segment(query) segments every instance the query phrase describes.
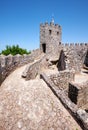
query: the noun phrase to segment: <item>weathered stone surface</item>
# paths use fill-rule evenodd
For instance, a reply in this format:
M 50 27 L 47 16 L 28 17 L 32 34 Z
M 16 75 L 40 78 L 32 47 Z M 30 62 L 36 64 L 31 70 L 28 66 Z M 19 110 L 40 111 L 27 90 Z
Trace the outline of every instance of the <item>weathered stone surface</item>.
M 69 87 L 68 95 L 71 100 L 72 101 L 76 104 L 78 105 L 76 106 L 83 108 L 87 110 L 88 108 L 88 76 L 85 72 L 85 75 L 82 71 L 80 74 L 76 74 L 74 80 L 75 81 L 70 82 Z
M 64 89 L 68 89 L 69 83 L 69 82 L 74 80 L 74 71 L 68 70 L 61 71 L 57 73 L 56 72 L 55 74 L 53 69 L 53 74 L 50 75 L 50 78 L 57 87 L 62 90 Z M 64 80 L 63 81 L 63 79 L 64 79 Z
M 45 24 L 47 23 L 43 24 L 40 24 L 40 47 L 41 51 L 43 51 L 45 53 L 49 53 L 54 52 L 61 42 L 62 32 L 61 26 L 57 25 L 52 24 L 54 23 L 48 24 L 49 23 Z
M 34 51 L 29 55 L 21 55 L 23 56 L 19 55 L 19 54 L 14 56 L 10 55 L 6 56 L 2 55 L 0 55 L 0 75 L 1 79 L 0 80 L 0 85 L 4 80 L 12 71 L 18 67 L 22 66 L 29 63 L 34 62 L 36 60 L 40 59 L 42 56 L 42 54 L 40 50 L 39 49 Z
M 77 116 L 82 120 L 80 121 L 84 122 L 84 126 L 87 130 L 88 128 L 88 112 L 87 114 L 84 110 L 80 109 L 77 111 Z
M 28 81 L 26 81 L 22 78 L 21 77 L 22 73 L 24 70 L 26 66 L 25 66 L 18 69 L 8 76 L 3 83 L 0 89 L 0 130 L 43 130 L 77 130 L 75 129 L 81 130 L 81 128 L 80 127 L 68 112 L 63 106 L 57 98 L 52 92 L 45 82 L 41 79 L 37 79 Z
M 78 121 L 80 125 L 83 129 L 84 130 L 88 130 L 88 113 L 87 113 L 83 110 L 81 110 L 77 107 L 78 106 L 71 102 L 71 101 L 67 96 L 65 93 L 65 91 L 58 90 L 58 88 L 52 81 L 49 77 L 50 76 L 48 76 L 44 73 L 42 73 L 41 76 L 42 79 L 44 80 L 54 93 L 61 101 L 65 107 L 66 109 L 67 107 L 67 109 L 72 115 L 72 117 L 73 115 L 75 119 L 78 120 Z

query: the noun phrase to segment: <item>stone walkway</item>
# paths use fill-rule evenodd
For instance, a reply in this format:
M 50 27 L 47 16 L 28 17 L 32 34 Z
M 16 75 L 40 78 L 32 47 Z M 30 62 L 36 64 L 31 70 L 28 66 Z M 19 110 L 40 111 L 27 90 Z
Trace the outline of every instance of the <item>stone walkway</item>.
M 68 112 L 57 98 L 46 84 L 42 79 L 38 79 L 27 81 L 24 80 L 26 79 L 21 78 L 21 75 L 24 70 L 26 66 L 19 68 L 9 75 L 3 83 L 0 89 L 0 130 L 82 130 L 80 127 Z

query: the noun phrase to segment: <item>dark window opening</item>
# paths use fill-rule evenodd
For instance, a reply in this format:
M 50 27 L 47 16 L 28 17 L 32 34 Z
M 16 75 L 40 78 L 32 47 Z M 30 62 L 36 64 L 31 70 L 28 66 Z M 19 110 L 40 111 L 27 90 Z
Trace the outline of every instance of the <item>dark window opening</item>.
M 57 32 L 57 35 L 59 35 L 59 32 Z
M 46 52 L 46 44 L 42 44 L 42 49 L 45 54 Z
M 51 35 L 52 31 L 53 30 L 49 30 L 49 34 Z

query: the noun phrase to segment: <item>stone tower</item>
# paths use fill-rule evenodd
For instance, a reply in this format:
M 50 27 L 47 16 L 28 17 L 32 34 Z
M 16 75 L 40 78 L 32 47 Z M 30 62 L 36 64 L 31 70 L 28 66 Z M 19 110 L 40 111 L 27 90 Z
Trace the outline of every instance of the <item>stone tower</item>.
M 51 53 L 49 52 L 56 50 L 54 49 L 59 48 L 60 43 L 61 44 L 62 30 L 60 25 L 56 24 L 54 24 L 54 20 L 52 20 L 52 21 L 49 25 L 47 22 L 44 24 L 40 24 L 40 50 L 44 52 L 45 53 Z

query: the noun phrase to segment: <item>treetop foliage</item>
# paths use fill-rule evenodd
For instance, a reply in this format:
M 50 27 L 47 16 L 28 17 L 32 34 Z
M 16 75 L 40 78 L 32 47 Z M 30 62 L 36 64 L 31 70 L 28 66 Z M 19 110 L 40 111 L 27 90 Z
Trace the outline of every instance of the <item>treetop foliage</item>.
M 2 50 L 1 54 L 6 55 L 6 56 L 10 54 L 13 55 L 20 54 L 21 55 L 26 54 L 30 54 L 31 52 L 29 50 L 29 52 L 25 49 L 19 47 L 19 45 L 13 45 L 11 46 L 7 45 L 5 50 Z

